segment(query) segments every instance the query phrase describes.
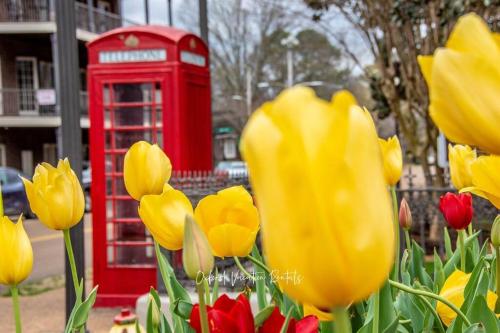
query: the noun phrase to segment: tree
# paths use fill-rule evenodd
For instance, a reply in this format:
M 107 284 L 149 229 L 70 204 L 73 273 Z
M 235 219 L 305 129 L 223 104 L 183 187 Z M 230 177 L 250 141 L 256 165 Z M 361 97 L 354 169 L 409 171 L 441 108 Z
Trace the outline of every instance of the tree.
M 428 156 L 437 155 L 437 138 L 439 133 L 428 114 L 428 97 L 427 88 L 417 62 L 417 55 L 422 54 L 432 54 L 437 47 L 444 45 L 453 26 L 460 16 L 472 11 L 483 17 L 496 32 L 500 26 L 500 12 L 499 1 L 477 0 L 464 1 L 460 0 L 389 0 L 383 1 L 361 0 L 303 0 L 317 12 L 313 17 L 316 21 L 324 22 L 329 11 L 334 10 L 342 15 L 350 24 L 353 30 L 358 33 L 364 42 L 367 50 L 375 60 L 375 67 L 364 67 L 358 52 L 353 51 L 346 34 L 333 34 L 345 53 L 364 71 L 364 75 L 370 80 L 373 96 L 376 102 L 376 110 L 381 118 L 391 114 L 396 118 L 399 129 L 406 143 L 410 155 L 415 156 L 422 165 L 429 185 L 443 185 L 443 171 L 433 162 L 429 162 Z M 431 170 L 436 170 L 435 177 L 431 177 Z

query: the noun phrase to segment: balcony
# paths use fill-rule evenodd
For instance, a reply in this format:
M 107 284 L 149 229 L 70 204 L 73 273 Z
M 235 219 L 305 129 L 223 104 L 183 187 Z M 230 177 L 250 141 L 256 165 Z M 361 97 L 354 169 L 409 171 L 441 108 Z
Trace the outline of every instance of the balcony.
M 15 27 L 5 28 L 5 32 L 36 32 L 37 27 L 39 32 L 55 32 L 55 18 L 53 4 L 52 0 L 2 0 L 0 3 L 0 24 L 3 28 L 6 24 L 12 23 Z M 75 2 L 76 20 L 77 29 L 87 32 L 98 34 L 125 25 L 133 25 L 137 23 L 124 19 L 118 14 L 109 12 L 93 7 L 88 7 L 85 3 L 79 2 Z M 38 27 L 32 25 L 38 23 Z
M 58 109 L 56 105 L 55 89 L 37 89 L 39 90 L 27 89 L 5 88 L 0 90 L 0 126 L 7 127 L 59 127 L 61 122 Z M 86 91 L 80 91 L 79 111 L 83 119 L 82 121 L 83 127 L 88 127 L 88 96 Z

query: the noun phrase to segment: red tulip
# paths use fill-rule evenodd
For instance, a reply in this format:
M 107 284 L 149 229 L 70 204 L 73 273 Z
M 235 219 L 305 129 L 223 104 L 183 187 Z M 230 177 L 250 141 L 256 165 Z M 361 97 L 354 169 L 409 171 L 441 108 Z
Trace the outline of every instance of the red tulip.
M 310 315 L 298 320 L 291 318 L 286 333 L 318 333 L 319 322 L 317 316 Z M 273 312 L 267 320 L 263 324 L 259 329 L 258 333 L 279 333 L 285 321 L 285 317 L 280 313 L 278 308 L 275 308 Z
M 236 300 L 231 299 L 226 295 L 224 294 L 219 297 L 212 307 L 207 306 L 209 328 L 211 333 L 255 333 L 253 317 L 248 299 L 241 293 Z M 197 304 L 193 306 L 193 307 L 190 317 L 190 325 L 194 328 L 197 333 L 201 333 L 201 327 L 199 309 L 199 305 Z
M 465 229 L 470 223 L 472 219 L 473 213 L 472 200 L 472 196 L 468 193 L 458 194 L 451 193 L 449 192 L 442 196 L 441 195 L 439 208 L 448 224 L 451 228 L 458 230 Z

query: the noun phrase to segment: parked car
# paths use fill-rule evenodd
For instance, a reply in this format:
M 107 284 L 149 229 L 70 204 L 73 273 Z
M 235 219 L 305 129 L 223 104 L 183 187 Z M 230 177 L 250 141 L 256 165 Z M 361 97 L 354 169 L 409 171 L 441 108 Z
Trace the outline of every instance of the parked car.
M 33 215 L 30 209 L 28 201 L 25 192 L 24 185 L 20 177 L 23 176 L 21 171 L 8 167 L 0 167 L 0 181 L 2 188 L 2 194 L 4 215 L 15 216 L 22 213 L 25 217 L 32 217 Z
M 216 172 L 227 173 L 229 177 L 230 178 L 234 178 L 247 177 L 248 173 L 246 162 L 237 160 L 233 161 L 222 161 L 218 163 L 215 169 Z

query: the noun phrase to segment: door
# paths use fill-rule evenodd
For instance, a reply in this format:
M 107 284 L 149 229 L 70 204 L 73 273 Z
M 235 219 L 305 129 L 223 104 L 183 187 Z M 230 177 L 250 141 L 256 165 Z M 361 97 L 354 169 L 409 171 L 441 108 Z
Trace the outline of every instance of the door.
M 22 150 L 21 153 L 21 165 L 23 174 L 28 175 L 32 175 L 34 170 L 33 159 L 33 151 L 31 150 Z
M 18 107 L 19 114 L 34 114 L 38 113 L 36 98 L 36 91 L 38 88 L 38 82 L 36 58 L 30 57 L 16 57 L 16 75 L 18 92 L 17 90 Z
M 102 136 L 92 133 L 92 138 L 100 137 L 102 146 L 91 143 L 92 173 L 92 196 L 94 219 L 94 260 L 103 260 L 95 266 L 96 283 L 102 286 L 101 294 L 130 294 L 147 292 L 148 288 L 156 283 L 156 260 L 153 254 L 153 241 L 137 214 L 138 203 L 129 196 L 125 188 L 123 178 L 124 155 L 133 143 L 142 140 L 163 145 L 162 105 L 162 84 L 159 80 L 137 79 L 132 82 L 102 80 L 97 85 L 98 111 L 91 114 L 92 124 L 102 124 Z M 128 288 L 116 283 L 126 269 Z M 100 114 L 101 119 L 94 119 Z M 138 274 L 136 279 L 133 278 L 134 274 Z

